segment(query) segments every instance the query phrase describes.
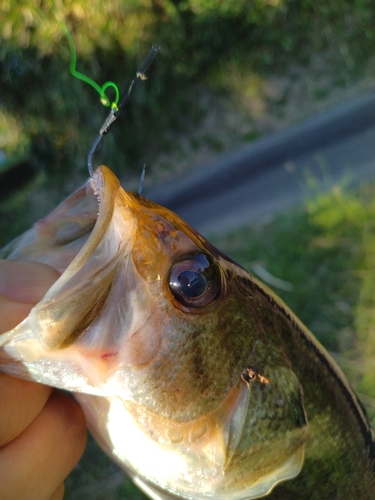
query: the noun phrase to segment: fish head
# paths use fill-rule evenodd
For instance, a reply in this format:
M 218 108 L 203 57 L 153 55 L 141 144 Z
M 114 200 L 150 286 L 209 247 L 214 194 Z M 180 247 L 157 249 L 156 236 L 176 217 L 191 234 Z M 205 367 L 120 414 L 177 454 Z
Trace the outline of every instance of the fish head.
M 26 233 L 3 250 L 2 257 L 15 260 L 36 260 L 53 266 L 63 274 L 21 324 L 1 337 L 0 370 L 75 392 L 84 409 L 91 429 L 102 446 L 148 491 L 166 491 L 178 497 L 236 500 L 265 496 L 278 482 L 295 477 L 301 469 L 309 430 L 303 405 L 303 393 L 284 345 L 283 330 L 259 285 L 242 269 L 172 212 L 138 195 L 125 192 L 109 169 L 100 167 L 89 182 Z

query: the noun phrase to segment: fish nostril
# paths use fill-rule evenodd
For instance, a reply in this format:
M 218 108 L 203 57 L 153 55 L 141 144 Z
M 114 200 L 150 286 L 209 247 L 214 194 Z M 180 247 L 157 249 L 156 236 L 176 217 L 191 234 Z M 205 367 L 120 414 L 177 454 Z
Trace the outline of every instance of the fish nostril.
M 166 228 L 164 223 L 160 221 L 157 221 L 155 224 L 155 228 L 158 233 L 162 234 L 166 233 Z

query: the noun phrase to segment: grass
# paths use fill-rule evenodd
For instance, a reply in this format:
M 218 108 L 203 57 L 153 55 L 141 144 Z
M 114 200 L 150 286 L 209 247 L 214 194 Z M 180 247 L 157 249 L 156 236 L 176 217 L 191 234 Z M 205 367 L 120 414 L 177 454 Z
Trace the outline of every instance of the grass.
M 326 1 L 292 0 L 217 2 L 209 0 L 151 0 L 147 2 L 124 2 L 120 0 L 96 1 L 81 0 L 59 3 L 56 8 L 73 36 L 76 45 L 78 70 L 101 84 L 108 80 L 117 82 L 122 96 L 152 43 L 160 45 L 161 51 L 150 72 L 150 81 L 143 84 L 132 97 L 127 110 L 127 118 L 123 125 L 114 127 L 112 134 L 121 148 L 114 148 L 107 144 L 102 151 L 106 160 L 118 173 L 146 162 L 152 167 L 154 157 L 163 152 L 162 145 L 166 132 L 194 131 L 196 125 L 209 111 L 200 98 L 208 91 L 212 95 L 236 96 L 247 102 L 259 99 L 267 76 L 293 74 L 297 66 L 309 65 L 314 58 L 320 61 L 312 79 L 319 80 L 319 73 L 324 76 L 323 87 L 316 90 L 316 99 L 321 99 L 336 82 L 346 84 L 360 75 L 374 54 L 374 30 L 375 8 L 373 0 L 336 0 Z M 19 150 L 20 142 L 30 148 L 34 162 L 59 185 L 69 175 L 82 168 L 93 137 L 102 124 L 107 112 L 100 104 L 98 95 L 92 88 L 70 75 L 68 45 L 61 27 L 49 7 L 50 2 L 21 1 L 4 2 L 4 15 L 0 17 L 0 31 L 3 40 L 0 61 L 2 92 L 0 104 L 0 147 L 10 156 Z M 178 142 L 174 132 L 167 147 Z M 221 144 L 213 141 L 213 150 L 220 150 Z M 276 98 L 281 103 L 283 95 Z
M 375 422 L 375 382 L 374 378 L 375 326 L 375 182 L 355 190 L 347 190 L 338 185 L 328 192 L 316 195 L 301 208 L 294 209 L 278 216 L 266 225 L 245 227 L 215 239 L 214 243 L 251 272 L 258 271 L 260 279 L 265 276 L 264 269 L 271 275 L 269 286 L 285 301 L 330 352 L 346 374 L 365 405 L 371 420 Z M 125 476 L 98 447 L 91 438 L 84 457 L 67 481 L 65 500 L 88 498 L 92 500 L 141 500 L 145 498 Z M 273 278 L 281 280 L 277 287 L 272 286 Z
M 158 43 L 162 49 L 150 70 L 149 79 L 137 88 L 120 120 L 96 151 L 94 165 L 108 164 L 120 178 L 139 177 L 143 163 L 147 164 L 146 182 L 158 182 L 195 164 L 203 164 L 221 151 L 237 147 L 267 133 L 290 125 L 317 111 L 326 94 L 341 95 L 337 86 L 350 87 L 374 58 L 374 34 L 375 4 L 371 0 L 318 2 L 292 0 L 213 2 L 209 0 L 173 0 L 125 3 L 121 0 L 95 1 L 59 2 L 59 12 L 76 42 L 78 70 L 102 84 L 107 80 L 116 81 L 123 94 L 151 43 Z M 0 101 L 0 147 L 13 162 L 21 153 L 27 155 L 33 170 L 39 173 L 39 195 L 31 194 L 32 189 L 22 190 L 16 203 L 2 195 L 0 202 L 0 247 L 46 213 L 42 208 L 52 192 L 60 192 L 61 198 L 80 184 L 86 173 L 86 157 L 93 140 L 108 111 L 100 105 L 98 93 L 69 73 L 69 52 L 67 42 L 47 2 L 4 2 L 4 15 L 0 17 L 0 31 L 3 37 L 0 64 L 2 91 Z M 16 189 L 23 179 L 21 174 L 10 189 Z M 1 193 L 7 189 L 5 181 Z

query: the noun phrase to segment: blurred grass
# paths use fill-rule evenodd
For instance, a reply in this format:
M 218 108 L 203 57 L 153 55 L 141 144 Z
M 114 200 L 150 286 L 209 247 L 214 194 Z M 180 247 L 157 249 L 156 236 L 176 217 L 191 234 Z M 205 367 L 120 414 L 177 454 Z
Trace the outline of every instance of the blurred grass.
M 33 171 L 39 172 L 38 181 L 13 199 L 3 197 L 0 201 L 0 247 L 6 243 L 51 209 L 58 192 L 61 199 L 80 184 L 87 174 L 86 157 L 94 137 L 108 112 L 100 103 L 98 94 L 89 86 L 69 74 L 69 52 L 67 39 L 49 7 L 53 4 L 74 38 L 77 51 L 77 69 L 101 84 L 108 80 L 115 81 L 123 94 L 152 43 L 160 44 L 161 51 L 150 71 L 148 80 L 137 88 L 119 122 L 100 145 L 95 155 L 94 164 L 106 163 L 120 176 L 125 172 L 128 180 L 132 171 L 140 172 L 142 163 L 147 163 L 148 175 L 152 176 L 154 164 L 166 174 L 173 173 L 177 162 L 189 165 L 192 159 L 185 157 L 195 149 L 210 150 L 213 156 L 222 150 L 256 138 L 268 128 L 261 125 L 264 108 L 271 100 L 277 113 L 282 113 L 294 79 L 302 78 L 316 100 L 340 87 L 349 87 L 362 73 L 375 54 L 375 3 L 371 0 L 316 0 L 240 0 L 236 2 L 205 0 L 106 0 L 40 0 L 0 0 L 0 32 L 2 39 L 0 50 L 0 148 L 11 158 L 27 153 Z M 221 136 L 218 132 L 224 114 L 222 99 L 233 104 L 233 120 Z M 270 76 L 287 80 L 275 89 L 264 90 L 264 81 Z M 210 119 L 204 133 L 198 126 L 208 115 Z M 299 73 L 301 65 L 309 68 L 308 76 Z M 16 182 L 9 189 L 18 188 Z M 237 125 L 243 119 L 245 126 Z
M 50 9 L 52 3 L 74 37 L 77 50 L 77 69 L 101 84 L 108 80 L 116 81 L 123 95 L 141 61 L 153 43 L 160 44 L 161 52 L 150 72 L 150 80 L 142 85 L 132 97 L 122 126 L 117 125 L 112 132 L 114 139 L 107 139 L 98 153 L 118 174 L 145 161 L 152 167 L 152 160 L 159 152 L 174 146 L 175 134 L 166 139 L 166 132 L 191 129 L 205 116 L 207 109 L 198 97 L 203 89 L 212 93 L 253 96 L 259 92 L 259 84 L 266 75 L 286 74 L 298 64 L 309 64 L 312 58 L 322 58 L 320 70 L 334 85 L 346 85 L 352 78 L 358 78 L 366 63 L 375 54 L 375 3 L 371 0 L 332 0 L 328 2 L 321 0 L 240 0 L 236 2 L 204 0 L 106 0 L 62 0 L 58 1 L 0 0 L 0 31 L 2 38 L 0 53 L 0 80 L 2 87 L 0 106 L 0 133 L 8 138 L 0 143 L 7 154 L 11 154 L 26 142 L 31 149 L 31 155 L 40 170 L 48 172 L 48 179 L 60 184 L 73 173 L 83 169 L 88 149 L 108 110 L 100 105 L 98 94 L 89 86 L 69 74 L 69 52 L 66 37 Z M 319 97 L 327 88 L 315 90 Z

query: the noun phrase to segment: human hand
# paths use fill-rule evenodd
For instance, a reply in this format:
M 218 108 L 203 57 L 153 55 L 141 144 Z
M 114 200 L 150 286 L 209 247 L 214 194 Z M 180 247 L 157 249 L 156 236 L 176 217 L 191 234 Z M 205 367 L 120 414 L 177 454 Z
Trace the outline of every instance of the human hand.
M 65 491 L 63 481 L 81 457 L 86 443 L 86 423 L 82 410 L 76 402 L 61 392 L 40 384 L 11 377 L 0 372 L 0 497 L 9 500 L 61 500 Z M 59 275 L 52 267 L 33 262 L 16 262 L 0 260 L 0 334 L 14 327 L 26 317 L 32 308 L 43 296 Z

